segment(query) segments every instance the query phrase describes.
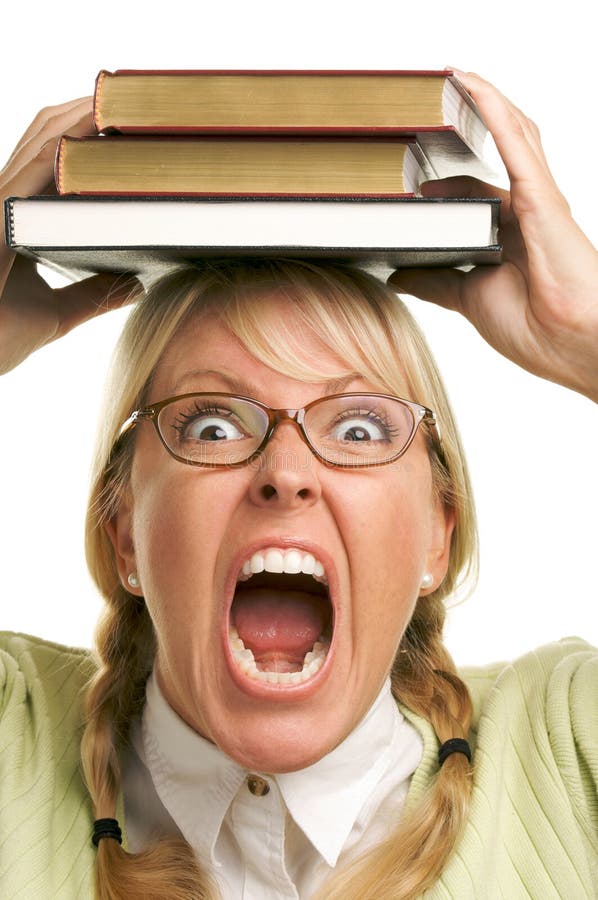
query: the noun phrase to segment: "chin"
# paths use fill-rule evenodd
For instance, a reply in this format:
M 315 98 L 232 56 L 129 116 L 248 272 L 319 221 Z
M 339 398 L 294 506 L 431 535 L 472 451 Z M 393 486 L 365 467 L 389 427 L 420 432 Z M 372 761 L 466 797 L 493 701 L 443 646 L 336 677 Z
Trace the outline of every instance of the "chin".
M 290 733 L 273 735 L 271 727 L 267 727 L 261 732 L 249 735 L 245 733 L 242 743 L 218 742 L 221 749 L 238 764 L 251 771 L 266 774 L 281 774 L 300 770 L 311 766 L 332 750 L 339 742 L 320 734 L 317 741 L 310 739 L 310 735 L 303 733 L 299 739 L 294 728 L 290 729 Z

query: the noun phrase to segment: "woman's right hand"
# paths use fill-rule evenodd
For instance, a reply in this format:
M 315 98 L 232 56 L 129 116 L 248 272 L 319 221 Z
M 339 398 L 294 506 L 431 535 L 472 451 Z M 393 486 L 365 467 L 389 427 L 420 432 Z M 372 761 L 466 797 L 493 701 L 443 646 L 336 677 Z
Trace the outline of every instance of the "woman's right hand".
M 0 243 L 0 375 L 10 371 L 37 349 L 65 334 L 77 325 L 101 313 L 123 306 L 140 294 L 141 284 L 131 275 L 104 273 L 59 289 L 51 289 L 37 272 L 35 261 L 20 255 L 7 248 L 3 234 Z M 76 136 L 94 133 L 91 98 L 87 97 L 41 110 L 20 140 L 0 175 L 0 198 L 3 202 L 9 196 L 25 197 L 45 193 L 54 193 L 53 168 L 58 139 L 65 133 Z

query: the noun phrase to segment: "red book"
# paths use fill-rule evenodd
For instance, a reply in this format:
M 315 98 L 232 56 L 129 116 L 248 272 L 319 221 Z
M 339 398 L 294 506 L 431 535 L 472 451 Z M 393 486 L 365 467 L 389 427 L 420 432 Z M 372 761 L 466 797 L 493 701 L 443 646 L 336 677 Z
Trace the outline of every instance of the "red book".
M 63 137 L 59 144 L 56 161 L 56 184 L 60 194 L 182 195 L 287 196 L 412 196 L 431 172 L 415 139 L 266 136 L 151 136 Z
M 102 69 L 97 78 L 94 99 L 94 123 L 100 132 L 195 134 L 269 133 L 402 135 L 449 134 L 448 145 L 453 137 L 481 157 L 486 128 L 472 99 L 450 70 L 422 71 L 216 70 L 117 70 L 114 74 Z

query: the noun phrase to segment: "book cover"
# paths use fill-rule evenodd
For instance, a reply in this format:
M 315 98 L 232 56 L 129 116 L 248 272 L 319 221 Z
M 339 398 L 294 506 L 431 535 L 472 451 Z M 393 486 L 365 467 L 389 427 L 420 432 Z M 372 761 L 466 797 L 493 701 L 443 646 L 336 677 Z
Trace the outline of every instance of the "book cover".
M 103 70 L 98 74 L 94 94 L 94 121 L 98 131 L 192 133 L 269 132 L 405 134 L 429 131 L 452 132 L 480 157 L 487 130 L 473 100 L 450 70 L 122 70 L 114 73 Z
M 499 262 L 498 225 L 499 200 L 381 199 L 345 198 L 341 199 L 217 198 L 212 199 L 99 197 L 85 198 L 74 195 L 8 199 L 5 203 L 6 243 L 13 249 L 76 279 L 99 271 L 130 271 L 147 277 L 186 261 L 223 256 L 282 256 L 290 258 L 334 259 L 368 268 L 378 273 L 404 266 L 466 266 Z
M 414 138 L 377 139 L 356 137 L 343 138 L 303 137 L 188 137 L 158 136 L 62 137 L 58 145 L 55 170 L 58 193 L 98 194 L 269 195 L 397 195 L 414 194 L 431 173 L 430 165 Z

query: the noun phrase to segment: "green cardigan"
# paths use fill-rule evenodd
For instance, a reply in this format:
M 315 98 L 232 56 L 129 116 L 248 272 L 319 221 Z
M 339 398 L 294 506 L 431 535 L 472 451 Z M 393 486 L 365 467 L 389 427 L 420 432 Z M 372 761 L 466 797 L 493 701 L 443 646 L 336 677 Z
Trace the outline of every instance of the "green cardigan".
M 520 900 L 581 900 L 598 897 L 598 651 L 578 638 L 567 638 L 535 650 L 514 662 L 461 670 L 475 703 L 471 739 L 474 756 L 474 789 L 467 827 L 439 881 L 424 895 L 431 900 Z M 68 648 L 24 635 L 0 633 L 0 897 L 4 900 L 82 900 L 93 897 L 94 850 L 90 838 L 94 816 L 79 770 L 82 688 L 95 667 L 88 650 Z M 401 711 L 424 736 L 424 756 L 412 779 L 407 800 L 408 807 L 417 803 L 437 771 L 438 741 L 428 723 L 401 705 Z M 122 798 L 118 815 L 123 825 Z

